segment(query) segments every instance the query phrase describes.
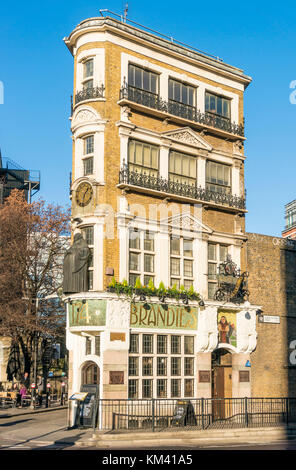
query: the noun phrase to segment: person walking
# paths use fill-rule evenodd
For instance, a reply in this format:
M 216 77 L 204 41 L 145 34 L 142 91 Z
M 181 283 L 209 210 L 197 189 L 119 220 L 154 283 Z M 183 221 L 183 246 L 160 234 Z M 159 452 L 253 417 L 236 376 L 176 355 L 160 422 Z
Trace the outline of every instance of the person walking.
M 26 389 L 29 389 L 30 385 L 30 381 L 28 372 L 25 372 L 24 375 L 21 380 L 21 384 L 25 386 Z
M 42 376 L 40 375 L 38 375 L 37 378 L 37 391 L 38 397 L 37 401 L 39 406 L 43 405 L 42 404 L 42 399 L 44 388 L 44 380 Z
M 23 402 L 24 397 L 27 395 L 27 389 L 25 385 L 23 384 L 22 384 L 19 392 L 20 396 L 20 405 L 22 408 Z

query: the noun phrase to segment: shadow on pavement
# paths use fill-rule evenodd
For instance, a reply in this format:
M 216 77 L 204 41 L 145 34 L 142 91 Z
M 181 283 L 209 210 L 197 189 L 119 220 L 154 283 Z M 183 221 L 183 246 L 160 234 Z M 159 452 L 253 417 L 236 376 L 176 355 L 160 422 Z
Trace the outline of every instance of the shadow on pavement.
M 27 421 L 32 421 L 32 418 L 28 418 L 28 419 L 17 420 L 9 423 L 0 424 L 0 427 L 10 427 L 16 425 L 20 423 L 29 422 Z
M 79 448 L 75 447 L 75 443 L 85 434 L 83 433 L 78 433 L 77 435 L 69 437 L 65 437 L 61 439 L 55 440 L 53 444 L 42 446 L 38 446 L 38 449 L 35 450 L 64 450 L 71 447 L 76 450 L 81 450 L 81 448 Z

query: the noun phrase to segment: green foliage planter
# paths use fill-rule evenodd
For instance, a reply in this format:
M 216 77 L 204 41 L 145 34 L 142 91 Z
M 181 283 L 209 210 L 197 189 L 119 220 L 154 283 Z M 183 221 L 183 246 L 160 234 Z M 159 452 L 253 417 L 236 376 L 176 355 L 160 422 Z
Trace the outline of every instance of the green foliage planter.
M 151 278 L 147 286 L 142 286 L 139 278 L 137 278 L 136 282 L 134 287 L 128 284 L 129 283 L 125 280 L 122 282 L 117 282 L 114 277 L 113 277 L 107 289 L 109 292 L 113 292 L 119 294 L 117 295 L 123 294 L 131 297 L 134 295 L 149 297 L 153 297 L 154 296 L 159 297 L 162 302 L 167 298 L 186 301 L 191 300 L 199 301 L 201 298 L 199 294 L 193 290 L 193 286 L 187 290 L 182 286 L 178 290 L 175 284 L 173 287 L 166 288 L 161 281 L 158 288 L 154 286 L 152 279 Z

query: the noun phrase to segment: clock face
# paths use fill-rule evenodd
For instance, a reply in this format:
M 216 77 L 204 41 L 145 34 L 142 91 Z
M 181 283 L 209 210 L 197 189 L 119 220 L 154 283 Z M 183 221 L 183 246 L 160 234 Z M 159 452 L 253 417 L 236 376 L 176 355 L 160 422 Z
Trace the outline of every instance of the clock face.
M 93 191 L 92 187 L 89 183 L 85 182 L 82 182 L 78 187 L 76 191 L 76 200 L 77 204 L 81 207 L 85 207 L 89 204 L 91 200 L 93 195 Z

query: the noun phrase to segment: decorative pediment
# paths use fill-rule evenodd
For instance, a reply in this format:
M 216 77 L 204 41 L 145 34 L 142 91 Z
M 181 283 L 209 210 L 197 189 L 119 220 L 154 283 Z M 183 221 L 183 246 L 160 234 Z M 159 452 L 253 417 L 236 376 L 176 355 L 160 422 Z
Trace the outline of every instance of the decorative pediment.
M 164 132 L 162 135 L 170 139 L 186 145 L 189 145 L 201 149 L 205 150 L 210 151 L 212 150 L 212 146 L 199 134 L 195 132 L 189 127 L 185 127 L 182 129 L 178 129 Z
M 172 231 L 177 230 L 182 231 L 200 233 L 198 234 L 205 233 L 209 235 L 213 233 L 212 229 L 201 222 L 200 219 L 190 213 L 177 214 L 179 215 L 172 216 L 166 219 L 162 219 L 160 222 L 162 226 L 168 226 Z
M 92 108 L 88 107 L 84 107 L 76 110 L 75 111 L 72 118 L 71 128 L 73 130 L 81 125 L 97 123 L 101 123 L 101 117 L 97 111 Z

